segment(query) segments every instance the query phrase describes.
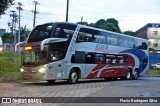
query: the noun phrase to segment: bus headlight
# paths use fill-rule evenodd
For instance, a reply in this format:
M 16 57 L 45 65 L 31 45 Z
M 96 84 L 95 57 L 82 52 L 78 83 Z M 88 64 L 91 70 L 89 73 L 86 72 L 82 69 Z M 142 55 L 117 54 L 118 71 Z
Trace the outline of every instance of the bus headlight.
M 23 74 L 24 70 L 22 67 L 20 70 Z
M 48 68 L 40 68 L 39 71 L 41 73 L 45 73 L 47 69 Z
M 0 51 L 3 51 L 3 47 L 0 47 Z

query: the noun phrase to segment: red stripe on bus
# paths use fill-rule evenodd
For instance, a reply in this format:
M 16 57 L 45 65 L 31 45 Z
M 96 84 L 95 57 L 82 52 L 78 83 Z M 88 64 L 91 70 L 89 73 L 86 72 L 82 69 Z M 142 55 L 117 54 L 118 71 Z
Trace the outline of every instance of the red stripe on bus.
M 97 66 L 93 68 L 91 72 L 87 77 L 89 79 L 95 78 L 97 76 L 99 69 L 100 69 L 106 66 L 106 64 L 98 64 Z

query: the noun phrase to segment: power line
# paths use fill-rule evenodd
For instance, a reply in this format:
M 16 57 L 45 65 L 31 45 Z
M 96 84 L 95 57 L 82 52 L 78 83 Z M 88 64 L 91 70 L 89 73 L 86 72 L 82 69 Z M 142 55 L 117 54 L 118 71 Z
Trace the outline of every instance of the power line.
M 36 14 L 38 13 L 37 10 L 37 5 L 41 4 L 39 2 L 34 0 L 35 1 L 32 1 L 35 6 L 35 10 L 33 10 L 34 15 L 33 26 L 34 28 L 35 26 Z

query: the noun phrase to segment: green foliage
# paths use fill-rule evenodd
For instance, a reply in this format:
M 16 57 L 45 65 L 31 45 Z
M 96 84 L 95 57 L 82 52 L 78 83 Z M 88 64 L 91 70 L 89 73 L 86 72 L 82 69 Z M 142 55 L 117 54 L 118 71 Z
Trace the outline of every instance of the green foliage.
M 12 4 L 13 6 L 13 1 L 15 0 L 0 0 L 0 15 L 4 14 L 6 9 L 10 7 Z
M 12 33 L 6 33 L 2 35 L 2 39 L 3 43 L 13 43 L 14 39 Z
M 99 26 L 106 24 L 106 21 L 103 19 L 101 19 L 99 20 L 95 23 L 98 27 Z
M 129 30 L 124 32 L 122 33 L 124 34 L 134 36 L 134 32 Z
M 148 72 L 147 70 L 147 74 L 150 75 L 160 75 L 160 69 L 154 69 L 150 68 Z
M 6 33 L 2 35 L 2 39 L 3 43 L 13 43 L 14 42 L 14 38 L 12 34 L 13 33 Z M 26 26 L 22 27 L 20 27 L 20 33 L 21 41 L 27 40 L 26 39 L 28 36 L 30 32 L 29 29 L 28 30 Z M 18 39 L 18 31 L 16 31 L 16 39 Z
M 115 25 L 116 29 L 117 28 L 116 32 L 121 33 L 121 31 L 119 27 L 118 22 L 117 20 L 113 18 L 110 18 L 106 20 L 106 23 L 113 23 L 111 24 Z
M 109 31 L 118 32 L 118 30 L 113 23 L 108 23 L 98 26 L 102 29 L 108 30 Z
M 24 27 L 20 27 L 20 39 L 21 41 L 25 41 L 29 34 L 30 32 L 29 29 L 26 27 L 26 25 Z M 16 35 L 18 35 L 18 31 L 16 32 Z M 18 37 L 18 36 L 17 37 Z
M 18 78 L 20 75 L 20 70 L 19 72 L 20 69 L 20 65 L 21 67 L 20 62 L 21 58 L 20 54 L 15 53 L 11 52 L 0 52 L 0 78 L 3 77 L 14 77 Z
M 97 28 L 99 27 L 94 23 L 91 23 L 87 25 L 89 26 Z
M 102 19 L 99 19 L 96 23 L 92 23 L 88 25 L 94 27 L 107 30 L 115 32 L 121 33 L 121 31 L 118 25 L 118 21 L 113 18 L 110 18 L 106 20 Z

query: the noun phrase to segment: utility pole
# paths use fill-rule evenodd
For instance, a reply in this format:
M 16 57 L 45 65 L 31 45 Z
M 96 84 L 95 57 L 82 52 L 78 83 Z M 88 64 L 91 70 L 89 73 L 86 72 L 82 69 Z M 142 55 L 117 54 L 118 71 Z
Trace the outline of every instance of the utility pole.
M 17 16 L 15 12 L 16 11 L 11 10 L 12 14 L 10 14 L 10 17 L 14 17 L 12 19 L 12 28 L 11 28 L 13 36 L 14 36 L 14 46 L 16 43 L 16 28 Z
M 34 14 L 33 27 L 35 27 L 36 14 L 38 13 L 37 10 L 37 5 L 41 4 L 39 2 L 34 0 L 35 1 L 32 1 L 35 6 L 35 10 L 32 11 Z
M 19 28 L 18 35 L 18 42 L 20 42 L 20 23 L 21 19 L 20 21 L 21 14 L 21 10 L 24 10 L 20 7 L 23 5 L 19 2 L 18 3 L 18 7 L 15 9 L 19 10 L 19 26 L 18 30 Z
M 66 11 L 66 22 L 68 22 L 68 17 L 69 5 L 69 0 L 67 0 L 67 4 Z

